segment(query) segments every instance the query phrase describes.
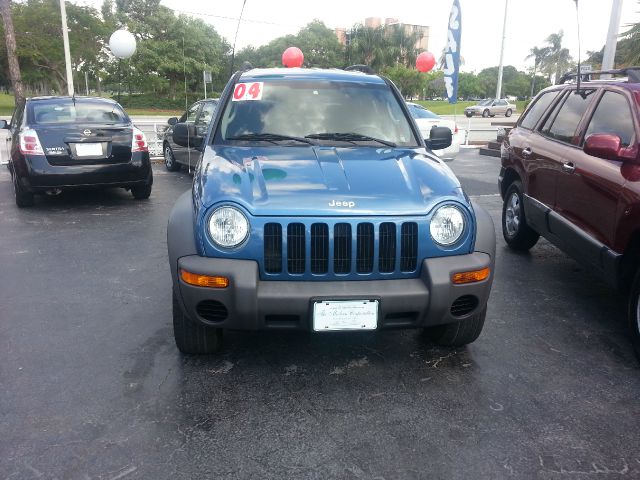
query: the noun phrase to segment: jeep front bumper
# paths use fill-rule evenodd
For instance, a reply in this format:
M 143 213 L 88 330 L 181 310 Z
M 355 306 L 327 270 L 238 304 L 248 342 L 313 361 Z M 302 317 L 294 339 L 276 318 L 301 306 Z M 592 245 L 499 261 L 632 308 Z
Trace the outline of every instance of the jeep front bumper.
M 312 330 L 312 313 L 315 301 L 362 299 L 378 300 L 378 328 L 414 328 L 454 322 L 467 318 L 482 309 L 487 303 L 493 277 L 494 260 L 488 253 L 476 252 L 472 254 L 426 259 L 422 263 L 421 278 L 386 280 L 356 281 L 264 281 L 260 279 L 257 261 L 211 258 L 189 255 L 178 259 L 178 272 L 182 269 L 195 274 L 228 277 L 229 287 L 219 289 L 193 286 L 178 278 L 175 286 L 179 302 L 189 318 L 205 325 L 231 329 L 254 330 L 281 328 Z M 488 266 L 492 271 L 488 278 L 480 282 L 458 285 L 452 283 L 451 278 L 454 273 L 483 269 Z

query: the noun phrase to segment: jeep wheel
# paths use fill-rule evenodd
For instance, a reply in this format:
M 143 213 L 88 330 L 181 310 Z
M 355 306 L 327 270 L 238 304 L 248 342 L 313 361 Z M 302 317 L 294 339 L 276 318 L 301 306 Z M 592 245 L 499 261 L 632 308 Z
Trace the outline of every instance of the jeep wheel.
M 164 148 L 164 157 L 166 169 L 169 171 L 176 171 L 180 169 L 180 164 L 176 161 L 171 148 L 169 144 L 167 143 Z
M 512 111 L 511 109 L 507 109 L 505 113 L 505 117 L 510 117 L 512 115 Z
M 630 294 L 629 303 L 628 321 L 631 340 L 636 356 L 640 362 L 640 269 L 639 269 L 633 282 Z
M 529 227 L 526 221 L 523 205 L 522 185 L 520 181 L 515 181 L 508 186 L 504 200 L 502 212 L 502 225 L 503 237 L 510 248 L 520 251 L 527 251 L 533 247 L 537 242 L 539 238 L 539 234 Z
M 190 320 L 183 312 L 175 293 L 173 291 L 173 303 L 172 307 L 173 313 L 173 322 L 175 343 L 180 352 L 187 354 L 212 354 L 218 352 L 222 346 L 222 329 L 199 325 Z
M 489 110 L 487 109 L 483 111 L 482 116 L 484 118 L 490 117 L 489 116 Z
M 474 315 L 458 322 L 424 328 L 424 334 L 437 345 L 456 347 L 464 346 L 476 340 L 482 331 L 486 315 L 487 308 L 485 304 L 483 309 Z

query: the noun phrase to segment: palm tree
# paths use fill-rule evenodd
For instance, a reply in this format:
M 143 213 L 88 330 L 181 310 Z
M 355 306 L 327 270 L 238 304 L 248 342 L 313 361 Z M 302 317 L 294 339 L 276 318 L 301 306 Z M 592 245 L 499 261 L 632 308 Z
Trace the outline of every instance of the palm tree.
M 640 64 L 640 22 L 629 25 L 631 28 L 620 36 L 622 37 L 618 44 L 621 56 L 621 63 L 626 66 L 636 65 Z
M 385 55 L 387 52 L 385 35 L 382 27 L 367 27 L 359 25 L 355 27 L 350 45 L 351 53 L 357 61 L 370 66 L 375 70 L 385 64 Z
M 547 75 L 548 80 L 551 81 L 552 76 L 557 81 L 563 73 L 571 69 L 574 63 L 568 49 L 562 47 L 563 31 L 561 30 L 560 32 L 549 35 L 545 41 L 549 44 L 548 48 L 547 63 L 546 61 L 543 70 Z
M 542 66 L 547 59 L 549 55 L 549 47 L 544 47 L 540 48 L 538 47 L 534 47 L 530 49 L 530 54 L 524 59 L 527 60 L 534 59 L 534 65 L 532 77 L 530 97 L 533 97 L 535 84 L 535 79 L 538 68 Z
M 385 32 L 386 48 L 389 58 L 390 63 L 400 64 L 406 67 L 412 66 L 415 62 L 418 52 L 416 45 L 421 37 L 421 33 L 406 26 L 401 24 L 394 24 L 386 27 Z

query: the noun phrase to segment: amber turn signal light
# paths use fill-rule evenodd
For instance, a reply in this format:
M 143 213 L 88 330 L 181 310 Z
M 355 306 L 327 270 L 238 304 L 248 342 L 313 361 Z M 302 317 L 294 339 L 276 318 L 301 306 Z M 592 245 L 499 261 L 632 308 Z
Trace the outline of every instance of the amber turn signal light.
M 192 273 L 182 269 L 180 271 L 180 275 L 183 281 L 187 284 L 196 286 L 214 288 L 226 288 L 229 284 L 229 279 L 225 277 L 219 276 L 211 276 Z
M 461 284 L 472 283 L 482 281 L 488 278 L 490 274 L 490 269 L 491 268 L 487 267 L 480 270 L 466 272 L 462 272 L 456 273 L 452 275 L 452 282 L 455 284 Z

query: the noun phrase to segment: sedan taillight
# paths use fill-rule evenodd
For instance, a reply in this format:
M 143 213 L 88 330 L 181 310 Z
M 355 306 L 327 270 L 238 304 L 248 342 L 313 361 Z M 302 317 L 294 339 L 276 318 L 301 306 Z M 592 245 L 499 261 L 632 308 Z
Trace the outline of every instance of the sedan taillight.
M 455 125 L 454 134 L 457 134 L 459 131 L 457 124 Z
M 36 131 L 32 129 L 25 129 L 20 132 L 19 137 L 19 146 L 21 154 L 40 155 L 44 155 L 43 149 Z
M 148 152 L 148 144 L 145 136 L 143 132 L 138 129 L 134 127 L 133 129 L 132 146 L 132 152 Z

